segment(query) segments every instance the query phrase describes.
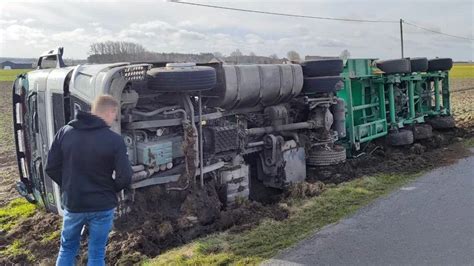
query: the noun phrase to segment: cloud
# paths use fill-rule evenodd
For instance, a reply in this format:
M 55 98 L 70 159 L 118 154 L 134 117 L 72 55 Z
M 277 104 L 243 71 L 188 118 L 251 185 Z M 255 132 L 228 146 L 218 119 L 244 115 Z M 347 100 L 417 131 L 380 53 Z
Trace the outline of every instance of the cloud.
M 332 21 L 291 18 L 194 7 L 165 2 L 147 1 L 134 2 L 106 1 L 88 2 L 70 1 L 66 3 L 37 2 L 33 1 L 27 4 L 23 2 L 10 1 L 7 5 L 0 5 L 0 56 L 36 56 L 46 49 L 60 45 L 65 47 L 66 55 L 77 58 L 86 58 L 90 43 L 111 40 L 118 40 L 138 42 L 149 50 L 159 52 L 212 52 L 219 51 L 227 55 L 238 48 L 245 54 L 252 52 L 263 55 L 275 54 L 284 55 L 290 50 L 295 50 L 303 56 L 307 54 L 320 55 L 337 55 L 344 49 L 348 49 L 354 57 L 376 57 L 387 58 L 399 56 L 399 29 L 397 23 L 391 24 L 351 23 Z M 400 17 L 413 18 L 413 22 L 431 29 L 459 35 L 473 35 L 472 14 L 472 2 L 460 2 L 455 5 L 444 3 L 433 4 L 419 0 L 407 2 L 402 6 L 391 2 L 369 0 L 362 3 L 323 1 L 282 1 L 277 5 L 273 5 L 266 1 L 229 2 L 224 5 L 261 10 L 270 10 L 276 12 L 326 16 L 331 17 L 351 17 L 381 19 L 391 19 Z M 465 42 L 406 26 L 404 30 L 407 49 L 411 53 L 430 56 L 436 52 L 438 56 L 449 56 L 462 59 L 472 59 L 472 42 Z M 76 10 L 65 16 L 64 11 Z
M 22 20 L 23 24 L 30 24 L 36 21 L 37 20 L 30 18 L 26 18 L 28 19 L 24 19 L 23 22 Z

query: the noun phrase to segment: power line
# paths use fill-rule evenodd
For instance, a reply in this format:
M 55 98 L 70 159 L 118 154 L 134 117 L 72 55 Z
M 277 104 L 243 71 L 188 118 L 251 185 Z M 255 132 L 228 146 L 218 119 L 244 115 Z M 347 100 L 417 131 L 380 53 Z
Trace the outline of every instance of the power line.
M 453 35 L 449 34 L 434 30 L 429 29 L 415 24 L 404 20 L 402 22 L 405 24 L 421 29 L 426 31 L 434 33 L 443 35 L 452 37 L 461 39 L 470 40 L 470 41 L 474 40 L 474 39 L 468 37 Z
M 245 12 L 252 13 L 281 16 L 292 17 L 312 19 L 327 20 L 343 21 L 350 22 L 358 22 L 381 23 L 398 23 L 398 21 L 392 20 L 370 20 L 358 19 L 344 18 L 326 17 L 316 16 L 302 15 L 285 13 L 271 12 L 256 10 L 237 8 L 205 4 L 196 3 L 192 2 L 188 2 L 177 0 L 168 0 L 174 3 L 190 5 L 211 8 L 228 10 Z

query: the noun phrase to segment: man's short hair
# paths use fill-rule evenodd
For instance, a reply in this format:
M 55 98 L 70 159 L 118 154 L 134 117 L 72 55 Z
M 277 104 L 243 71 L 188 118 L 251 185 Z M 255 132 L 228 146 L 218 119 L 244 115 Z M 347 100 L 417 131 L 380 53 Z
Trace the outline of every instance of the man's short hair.
M 113 97 L 110 95 L 99 95 L 94 101 L 92 107 L 92 113 L 102 113 L 110 109 L 118 110 L 119 106 L 119 102 Z

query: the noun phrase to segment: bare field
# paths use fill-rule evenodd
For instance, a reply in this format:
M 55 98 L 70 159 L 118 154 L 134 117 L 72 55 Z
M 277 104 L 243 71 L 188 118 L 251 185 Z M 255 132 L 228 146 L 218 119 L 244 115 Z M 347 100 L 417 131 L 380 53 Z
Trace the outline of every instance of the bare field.
M 18 176 L 17 168 L 14 150 L 14 143 L 12 119 L 11 120 L 12 112 L 12 107 L 11 82 L 0 82 L 0 156 L 0 206 L 4 205 L 14 198 L 18 196 L 14 188 L 14 183 Z
M 474 126 L 474 78 L 462 78 L 458 79 L 450 79 L 451 97 L 451 106 L 452 112 L 456 120 L 458 126 L 463 127 L 470 127 Z

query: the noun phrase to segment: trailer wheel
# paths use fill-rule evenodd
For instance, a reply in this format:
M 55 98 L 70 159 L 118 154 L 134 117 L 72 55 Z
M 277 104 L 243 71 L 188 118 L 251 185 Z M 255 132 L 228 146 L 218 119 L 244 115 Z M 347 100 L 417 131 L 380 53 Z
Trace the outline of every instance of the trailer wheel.
M 214 68 L 203 66 L 195 66 L 189 65 L 185 67 L 172 67 L 152 68 L 147 72 L 148 78 L 148 88 L 152 90 L 163 92 L 187 92 L 209 90 L 213 88 L 216 84 L 216 73 Z
M 315 60 L 305 61 L 301 63 L 302 68 L 304 76 L 309 77 L 335 76 L 339 75 L 343 70 L 343 60 L 339 59 L 323 59 L 319 60 Z
M 344 147 L 339 145 L 334 145 L 334 147 L 330 149 L 315 148 L 310 151 L 307 160 L 307 164 L 311 166 L 322 166 L 333 165 L 341 163 L 346 160 L 346 151 Z
M 436 58 L 428 61 L 428 71 L 447 71 L 451 69 L 453 65 L 453 62 L 451 58 Z
M 440 116 L 438 117 L 434 117 L 427 120 L 428 123 L 435 129 L 447 129 L 454 128 L 455 126 L 455 121 L 453 117 L 451 116 Z
M 413 126 L 413 130 L 414 140 L 418 140 L 430 138 L 433 136 L 432 129 L 432 127 L 428 124 L 418 124 Z
M 411 73 L 410 60 L 406 59 L 394 59 L 392 60 L 386 60 L 378 61 L 376 62 L 376 66 L 386 74 L 407 73 Z
M 309 95 L 307 94 L 323 93 L 334 92 L 338 91 L 342 89 L 344 85 L 342 77 L 336 76 L 325 76 L 323 77 L 305 77 L 303 85 L 303 93 Z
M 411 58 L 409 59 L 410 61 L 411 72 L 426 72 L 428 69 L 428 59 L 424 57 L 420 57 L 418 58 Z
M 389 145 L 394 146 L 400 146 L 409 145 L 413 143 L 414 141 L 414 136 L 412 131 L 410 130 L 403 130 L 403 129 L 396 132 L 392 132 L 387 135 L 387 140 Z

